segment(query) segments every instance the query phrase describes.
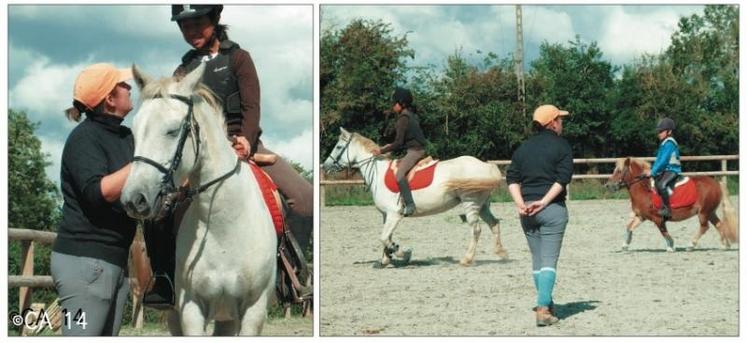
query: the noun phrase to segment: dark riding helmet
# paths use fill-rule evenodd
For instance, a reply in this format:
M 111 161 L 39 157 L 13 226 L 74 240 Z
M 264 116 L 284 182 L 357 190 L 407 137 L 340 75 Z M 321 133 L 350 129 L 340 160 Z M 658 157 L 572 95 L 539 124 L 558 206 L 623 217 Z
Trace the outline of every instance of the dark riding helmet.
M 669 130 L 674 130 L 675 128 L 675 122 L 671 119 L 667 117 L 664 117 L 658 124 L 655 131 L 659 132 Z
M 407 107 L 411 106 L 413 101 L 413 97 L 411 91 L 408 89 L 400 87 L 397 87 L 394 91 L 391 97 L 392 103 L 399 103 L 402 107 Z
M 171 21 L 180 21 L 186 19 L 199 17 L 210 14 L 211 18 L 216 17 L 221 13 L 223 9 L 223 5 L 172 5 L 171 10 L 172 14 Z

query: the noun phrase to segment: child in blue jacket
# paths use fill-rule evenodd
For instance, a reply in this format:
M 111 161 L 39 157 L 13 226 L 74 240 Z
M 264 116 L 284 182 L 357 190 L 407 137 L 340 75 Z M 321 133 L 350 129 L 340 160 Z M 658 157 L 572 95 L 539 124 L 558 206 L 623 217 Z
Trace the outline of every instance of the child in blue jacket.
M 662 199 L 662 207 L 658 213 L 666 220 L 671 219 L 671 212 L 668 188 L 672 186 L 677 177 L 681 172 L 680 152 L 676 140 L 672 137 L 672 133 L 675 128 L 675 124 L 673 120 L 669 118 L 663 118 L 657 126 L 657 136 L 661 142 L 657 154 L 656 161 L 651 169 L 650 176 L 655 178 L 655 189 Z

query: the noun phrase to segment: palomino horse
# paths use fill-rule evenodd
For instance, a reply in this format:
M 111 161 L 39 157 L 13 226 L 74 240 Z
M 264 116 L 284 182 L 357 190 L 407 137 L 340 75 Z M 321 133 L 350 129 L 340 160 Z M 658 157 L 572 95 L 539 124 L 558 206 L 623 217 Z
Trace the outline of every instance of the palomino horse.
M 696 247 L 701 236 L 707 231 L 709 222 L 714 225 L 720 234 L 722 247 L 728 250 L 730 243 L 737 242 L 737 225 L 735 212 L 725 187 L 720 187 L 719 183 L 709 176 L 694 176 L 690 178 L 694 181 L 698 199 L 691 205 L 672 209 L 672 217 L 669 221 L 680 221 L 685 220 L 697 214 L 700 224 L 700 228 L 692 238 L 687 250 L 690 251 Z M 627 250 L 632 238 L 632 231 L 645 220 L 649 220 L 656 224 L 666 242 L 667 251 L 674 252 L 674 242 L 668 231 L 665 224 L 651 200 L 653 189 L 649 178 L 645 176 L 650 170 L 650 166 L 646 161 L 630 158 L 622 158 L 617 161 L 615 170 L 605 186 L 614 191 L 622 187 L 626 188 L 630 196 L 632 207 L 631 219 L 627 226 L 625 238 L 622 249 Z M 721 202 L 725 220 L 720 220 L 716 213 L 717 207 Z
M 479 221 L 480 218 L 488 224 L 495 238 L 495 253 L 506 259 L 507 253 L 500 241 L 500 222 L 492 214 L 489 207 L 490 192 L 498 186 L 502 176 L 496 165 L 488 164 L 468 155 L 453 159 L 441 162 L 435 166 L 432 183 L 427 187 L 412 191 L 417 210 L 412 217 L 426 216 L 446 211 L 461 203 L 468 222 L 472 229 L 473 234 L 466 253 L 459 263 L 466 266 L 473 262 L 477 243 L 481 232 Z M 384 225 L 380 238 L 383 245 L 383 256 L 381 260 L 381 267 L 390 264 L 392 254 L 407 261 L 410 257 L 410 250 L 402 248 L 392 240 L 392 234 L 402 217 L 400 210 L 399 193 L 392 192 L 385 185 L 385 174 L 391 161 L 386 158 L 373 157 L 372 150 L 378 147 L 373 141 L 356 133 L 351 133 L 342 128 L 338 142 L 322 166 L 327 171 L 335 171 L 344 168 L 358 168 L 372 193 L 375 205 L 384 216 Z
M 150 220 L 160 212 L 161 198 L 189 180 L 190 187 L 186 194 L 193 199 L 181 222 L 176 239 L 176 268 L 175 272 L 176 310 L 169 313 L 169 328 L 173 334 L 204 335 L 209 320 L 215 319 L 214 335 L 256 335 L 260 333 L 267 314 L 267 308 L 275 287 L 277 238 L 272 220 L 257 183 L 247 163 L 240 162 L 226 137 L 222 110 L 208 89 L 199 83 L 205 67 L 204 63 L 180 81 L 170 78 L 154 81 L 133 66 L 134 75 L 141 92 L 141 106 L 134 120 L 135 160 L 120 199 L 131 217 Z

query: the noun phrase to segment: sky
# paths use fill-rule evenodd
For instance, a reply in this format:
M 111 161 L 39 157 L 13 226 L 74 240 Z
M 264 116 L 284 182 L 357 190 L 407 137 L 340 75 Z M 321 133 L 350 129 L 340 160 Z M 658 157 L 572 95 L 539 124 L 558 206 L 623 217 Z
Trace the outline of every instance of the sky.
M 516 10 L 514 5 L 477 5 L 455 6 L 412 5 L 408 6 L 334 5 L 323 5 L 321 11 L 321 31 L 344 28 L 352 19 L 359 18 L 381 20 L 390 24 L 395 36 L 407 35 L 409 46 L 415 50 L 415 57 L 411 65 L 425 66 L 430 64 L 440 67 L 445 66 L 447 57 L 460 49 L 463 56 L 472 61 L 480 61 L 490 51 L 505 59 L 516 50 Z M 679 18 L 702 12 L 704 6 L 652 5 L 522 5 L 525 59 L 525 70 L 528 70 L 530 62 L 538 57 L 540 44 L 544 42 L 565 44 L 578 36 L 585 43 L 596 42 L 603 53 L 603 58 L 617 65 L 628 64 L 645 53 L 657 54 L 668 48 L 671 34 L 676 31 Z
M 48 178 L 59 185 L 60 161 L 64 143 L 69 133 L 77 124 L 66 119 L 62 111 L 71 106 L 74 80 L 80 71 L 90 64 L 106 62 L 122 68 L 136 64 L 149 75 L 159 77 L 171 75 L 185 53 L 191 48 L 183 39 L 176 23 L 170 21 L 170 5 L 9 5 L 8 10 L 8 74 L 9 108 L 26 111 L 31 120 L 41 123 L 35 134 L 42 140 L 42 150 L 50 155 L 51 164 L 46 170 Z M 261 90 L 261 116 L 262 138 L 267 148 L 311 170 L 313 163 L 313 7 L 309 5 L 224 6 L 221 22 L 229 26 L 229 37 L 250 53 L 257 69 Z M 138 91 L 134 86 L 132 96 L 135 107 L 123 123 L 130 127 L 137 110 Z

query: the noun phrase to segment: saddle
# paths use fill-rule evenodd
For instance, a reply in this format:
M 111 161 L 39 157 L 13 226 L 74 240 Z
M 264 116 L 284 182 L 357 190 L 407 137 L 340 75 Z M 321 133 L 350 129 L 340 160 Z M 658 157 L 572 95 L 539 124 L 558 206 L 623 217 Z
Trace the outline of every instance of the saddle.
M 311 270 L 307 264 L 303 251 L 286 224 L 284 219 L 289 207 L 279 192 L 276 185 L 268 174 L 261 169 L 256 163 L 250 160 L 249 165 L 259 185 L 269 211 L 272 217 L 278 239 L 277 257 L 278 271 L 276 282 L 276 295 L 286 308 L 290 304 L 303 304 L 305 313 L 310 308 L 313 297 L 313 288 L 311 284 L 313 279 Z
M 672 209 L 690 206 L 697 201 L 697 189 L 694 181 L 688 177 L 679 176 L 673 187 L 668 189 L 670 193 L 670 205 Z M 651 197 L 654 208 L 659 209 L 663 205 L 660 197 L 656 192 L 653 179 L 651 179 Z
M 422 159 L 408 172 L 407 179 L 411 190 L 421 189 L 427 187 L 432 183 L 436 165 L 440 162 L 436 159 L 433 159 L 431 156 L 427 156 Z M 396 178 L 396 173 L 399 166 L 400 160 L 392 160 L 385 174 L 385 184 L 389 190 L 395 193 L 399 193 L 399 187 Z

